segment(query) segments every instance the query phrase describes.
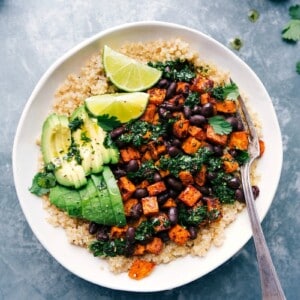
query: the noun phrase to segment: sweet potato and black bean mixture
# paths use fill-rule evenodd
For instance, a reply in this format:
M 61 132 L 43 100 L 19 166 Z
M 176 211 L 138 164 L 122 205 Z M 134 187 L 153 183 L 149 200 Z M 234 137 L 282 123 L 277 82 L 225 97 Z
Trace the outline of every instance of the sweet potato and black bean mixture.
M 111 141 L 119 148 L 121 160 L 113 169 L 122 196 L 127 222 L 126 227 L 104 226 L 91 222 L 89 228 L 90 234 L 95 235 L 96 241 L 91 244 L 90 249 L 95 255 L 106 256 L 115 256 L 119 255 L 141 257 L 146 253 L 159 254 L 167 242 L 172 241 L 179 245 L 184 245 L 188 241 L 196 238 L 199 231 L 204 227 L 222 218 L 222 204 L 237 201 L 244 201 L 239 171 L 240 166 L 248 160 L 248 134 L 237 114 L 238 87 L 233 83 L 218 86 L 207 76 L 204 68 L 195 68 L 190 62 L 177 60 L 148 64 L 163 71 L 161 81 L 147 91 L 150 96 L 145 112 L 140 118 L 115 129 L 110 132 Z M 145 276 L 154 267 L 152 263 L 137 259 L 129 273 Z M 252 186 L 255 199 L 260 191 L 257 186 Z M 136 267 L 143 272 L 133 272 Z

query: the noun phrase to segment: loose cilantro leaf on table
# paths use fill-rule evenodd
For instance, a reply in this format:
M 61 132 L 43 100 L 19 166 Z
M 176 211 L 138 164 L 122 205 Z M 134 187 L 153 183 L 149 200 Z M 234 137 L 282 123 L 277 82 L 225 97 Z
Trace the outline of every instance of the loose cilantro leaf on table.
M 297 5 L 291 6 L 289 9 L 289 15 L 290 15 L 292 19 L 300 19 L 300 6 L 298 3 Z
M 298 41 L 300 40 L 300 5 L 294 5 L 296 6 L 291 6 L 289 9 L 289 14 L 291 18 L 291 19 L 284 27 L 282 31 L 282 37 L 284 40 L 297 42 Z
M 258 11 L 254 9 L 251 9 L 248 14 L 248 18 L 252 23 L 253 21 L 253 23 L 257 21 L 260 15 Z
M 237 37 L 233 39 L 230 43 L 231 48 L 233 48 L 235 50 L 239 51 L 243 45 L 243 41 L 239 38 Z
M 106 131 L 110 131 L 117 127 L 121 126 L 121 122 L 114 116 L 110 116 L 107 114 L 103 114 L 105 115 L 99 116 L 97 118 L 98 124 L 102 129 Z
M 213 97 L 219 100 L 226 100 L 224 99 L 233 100 L 237 100 L 239 93 L 238 87 L 235 83 L 231 83 L 224 86 L 221 86 L 213 88 L 212 93 Z
M 209 124 L 212 126 L 215 133 L 222 135 L 231 133 L 232 129 L 232 127 L 230 123 L 226 121 L 224 117 L 220 116 L 217 115 L 208 119 Z

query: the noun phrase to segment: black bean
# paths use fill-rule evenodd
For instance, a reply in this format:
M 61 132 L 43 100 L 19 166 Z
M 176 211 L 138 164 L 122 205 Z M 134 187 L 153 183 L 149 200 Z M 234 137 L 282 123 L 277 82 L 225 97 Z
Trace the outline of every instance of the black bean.
M 169 192 L 165 192 L 163 193 L 162 193 L 157 196 L 157 200 L 159 205 L 163 205 L 169 198 L 170 197 Z
M 126 171 L 129 172 L 136 172 L 139 168 L 139 164 L 137 160 L 132 159 L 132 160 L 129 161 L 126 166 Z
M 213 105 L 211 103 L 207 103 L 203 105 L 201 111 L 203 116 L 207 117 L 211 117 L 213 115 L 214 111 Z
M 206 118 L 205 117 L 201 115 L 196 114 L 192 116 L 189 119 L 191 125 L 201 126 L 205 125 L 206 121 Z
M 172 145 L 177 147 L 180 148 L 182 144 L 182 142 L 178 139 L 173 139 L 171 143 Z
M 168 231 L 162 231 L 158 233 L 157 236 L 162 239 L 163 242 L 166 242 L 170 240 L 168 233 Z
M 260 191 L 258 187 L 259 186 L 254 185 L 253 187 L 252 185 L 252 190 L 254 199 L 256 199 L 259 195 Z
M 230 188 L 237 189 L 239 188 L 241 183 L 239 178 L 235 177 L 231 178 L 228 182 L 229 183 L 227 183 Z
M 135 248 L 133 243 L 126 242 L 125 244 L 124 251 L 124 255 L 127 257 L 132 257 L 132 256 L 134 252 L 134 248 Z
M 208 172 L 206 176 L 209 181 L 210 179 L 210 181 L 215 179 L 217 176 L 218 175 L 214 172 Z
M 122 169 L 119 167 L 117 167 L 113 172 L 117 179 L 126 175 L 126 171 Z
M 115 139 L 125 132 L 125 127 L 121 126 L 121 127 L 116 128 L 110 132 L 110 135 L 112 139 Z
M 162 179 L 160 174 L 157 172 L 155 173 L 154 173 L 153 177 L 153 181 L 156 182 L 161 181 L 161 179 Z
M 169 176 L 166 180 L 168 185 L 172 188 L 177 191 L 181 191 L 183 188 L 183 184 L 181 183 L 182 182 L 174 178 L 170 177 Z
M 168 88 L 167 87 L 166 98 L 167 99 L 171 98 L 175 93 L 176 91 L 176 86 L 177 86 L 176 82 L 171 82 Z
M 169 192 L 169 196 L 174 199 L 178 196 L 179 193 L 180 192 L 173 189 L 171 189 L 167 192 Z
M 141 218 L 139 217 L 141 216 L 143 211 L 142 212 L 142 207 L 141 203 L 136 203 L 138 204 L 133 205 L 130 211 L 130 216 L 135 219 Z
M 172 115 L 170 111 L 163 107 L 160 107 L 158 111 L 159 114 L 162 118 L 166 118 L 167 119 L 172 117 Z
M 90 222 L 89 227 L 89 233 L 91 234 L 95 234 L 97 231 L 99 227 L 97 223 L 93 222 Z
M 216 156 L 222 156 L 223 154 L 223 148 L 221 146 L 217 145 L 216 144 L 213 148 L 213 151 Z
M 174 146 L 172 146 L 168 148 L 168 152 L 171 157 L 174 157 L 181 153 L 181 150 L 178 148 Z
M 149 243 L 153 240 L 153 236 L 149 235 L 151 234 L 147 234 L 144 236 L 144 240 L 139 240 L 139 243 L 143 245 L 145 245 Z
M 238 118 L 238 123 L 237 130 L 239 131 L 243 131 L 244 130 L 244 126 L 242 121 L 239 119 Z
M 183 112 L 186 118 L 190 118 L 190 117 L 192 113 L 192 109 L 188 106 L 184 106 L 183 108 Z
M 235 117 L 231 117 L 233 116 L 229 117 L 225 120 L 230 123 L 232 127 L 232 130 L 235 131 L 238 129 L 238 124 L 239 126 L 238 121 L 239 120 Z
M 178 111 L 182 109 L 182 105 L 181 104 L 177 104 L 168 102 L 166 103 L 164 103 L 160 106 L 163 108 L 164 108 L 169 111 L 172 112 Z
M 169 81 L 166 79 L 164 78 L 160 80 L 157 85 L 159 88 L 167 88 L 169 85 Z
M 149 196 L 148 195 L 148 193 L 147 189 L 143 188 L 137 188 L 134 193 L 134 197 L 139 199 L 145 197 Z
M 232 157 L 236 157 L 238 153 L 236 149 L 229 149 L 228 152 Z
M 211 144 L 208 143 L 204 146 L 209 152 L 213 153 L 214 152 L 214 148 Z
M 126 146 L 126 143 L 122 141 L 119 141 L 118 138 L 115 142 L 115 144 L 116 144 L 118 148 L 122 148 Z
M 202 186 L 198 188 L 200 192 L 204 195 L 208 196 L 212 194 L 212 192 L 211 188 L 204 186 Z
M 240 202 L 245 202 L 244 193 L 242 189 L 240 188 L 236 190 L 235 193 L 235 198 Z
M 190 239 L 194 240 L 195 239 L 197 238 L 197 228 L 193 226 L 189 226 L 191 227 L 188 227 L 188 230 L 190 235 Z
M 107 241 L 109 240 L 109 236 L 107 232 L 104 230 L 100 229 L 97 233 L 96 235 L 96 239 L 99 241 Z
M 192 113 L 195 114 L 202 114 L 202 107 L 199 105 L 195 105 L 192 110 Z
M 169 220 L 171 224 L 172 225 L 173 225 L 177 224 L 178 220 L 178 212 L 177 207 L 171 207 L 168 211 L 167 215 L 168 215 Z
M 135 239 L 135 228 L 130 226 L 129 226 L 126 232 L 126 238 L 129 243 L 134 243 Z

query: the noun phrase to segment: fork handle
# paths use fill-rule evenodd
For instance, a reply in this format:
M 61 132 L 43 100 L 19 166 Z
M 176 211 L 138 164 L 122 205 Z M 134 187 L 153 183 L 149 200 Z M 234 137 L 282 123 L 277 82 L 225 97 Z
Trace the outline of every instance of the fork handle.
M 253 237 L 256 250 L 258 266 L 260 275 L 262 293 L 263 299 L 273 299 L 271 300 L 280 299 L 286 299 L 277 274 L 274 266 L 272 260 L 262 229 L 258 216 L 254 201 L 254 199 L 250 182 L 250 163 L 244 165 L 241 169 L 242 182 L 243 186 L 244 193 L 253 233 Z

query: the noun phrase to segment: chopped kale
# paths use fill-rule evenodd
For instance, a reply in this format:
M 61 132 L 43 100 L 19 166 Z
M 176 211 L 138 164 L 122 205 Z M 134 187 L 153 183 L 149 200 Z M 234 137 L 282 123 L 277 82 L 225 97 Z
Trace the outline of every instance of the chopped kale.
M 192 63 L 186 60 L 180 61 L 182 60 L 178 59 L 174 61 L 158 62 L 149 62 L 148 65 L 157 69 L 163 72 L 163 73 L 162 77 L 176 81 L 178 81 L 191 82 L 196 76 L 195 69 Z
M 128 178 L 133 180 L 137 180 L 141 179 L 141 180 L 145 179 L 151 182 L 153 181 L 154 174 L 157 172 L 158 168 L 155 166 L 153 161 L 152 160 L 148 160 L 148 161 L 143 162 L 139 168 L 138 171 L 134 172 L 128 172 L 127 175 Z
M 125 249 L 126 241 L 121 239 L 114 239 L 116 240 L 102 241 L 95 241 L 90 244 L 89 248 L 94 255 L 95 256 L 114 257 L 118 255 L 123 255 Z
M 191 92 L 187 97 L 184 104 L 187 106 L 191 107 L 192 108 L 200 102 L 199 99 L 200 98 L 199 93 L 195 92 Z
M 144 221 L 136 228 L 135 235 L 135 240 L 139 241 L 143 241 L 147 240 L 153 236 L 155 232 L 154 227 L 158 225 L 159 225 L 159 220 L 155 219 L 151 219 L 153 220 L 148 220 Z

